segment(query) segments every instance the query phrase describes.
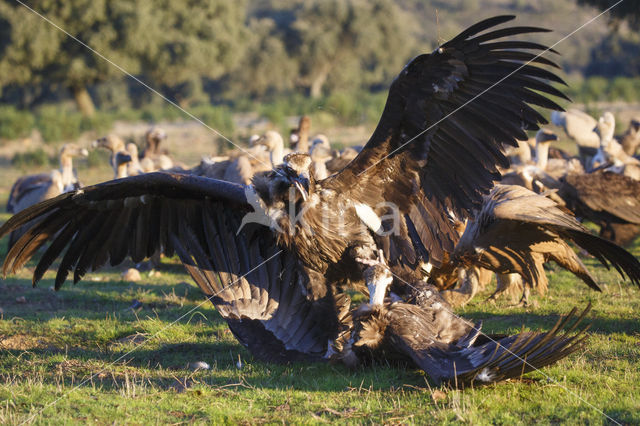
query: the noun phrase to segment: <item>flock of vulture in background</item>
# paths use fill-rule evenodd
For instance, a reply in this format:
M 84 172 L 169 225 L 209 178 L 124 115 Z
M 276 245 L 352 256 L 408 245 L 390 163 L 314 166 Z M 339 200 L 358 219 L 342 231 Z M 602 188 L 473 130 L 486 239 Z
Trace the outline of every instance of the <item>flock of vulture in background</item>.
M 521 305 L 529 305 L 531 289 L 544 296 L 549 285 L 544 265 L 551 260 L 574 274 L 595 291 L 601 288 L 571 246 L 575 246 L 640 286 L 640 263 L 623 248 L 640 232 L 640 160 L 634 156 L 640 143 L 640 122 L 632 120 L 623 136 L 614 137 L 615 121 L 610 112 L 597 120 L 578 110 L 563 111 L 548 95 L 567 98 L 548 82 L 564 83 L 546 68 L 556 64 L 537 53 L 548 49 L 537 43 L 502 38 L 545 30 L 532 27 L 496 27 L 514 18 L 501 15 L 477 23 L 431 53 L 415 57 L 394 80 L 379 124 L 366 145 L 334 151 L 325 135 L 311 136 L 311 119 L 303 116 L 289 137 L 289 149 L 275 130 L 251 138 L 249 148 L 202 160 L 195 168 L 176 165 L 160 145 L 166 134 L 157 127 L 147 132 L 144 151 L 112 134 L 94 142 L 93 147 L 110 150 L 115 180 L 82 188 L 72 168 L 72 159 L 88 152 L 70 143 L 61 149 L 59 172 L 21 177 L 12 188 L 6 209 L 15 215 L 0 228 L 0 235 L 11 234 L 3 273 L 15 272 L 42 248 L 33 277 L 34 286 L 57 258 L 61 258 L 54 284 L 57 290 L 73 271 L 74 282 L 107 263 L 118 265 L 129 257 L 135 262 L 177 254 L 195 281 L 225 319 L 235 336 L 258 359 L 275 362 L 332 360 L 354 367 L 378 361 L 403 363 L 424 370 L 434 381 L 458 384 L 485 383 L 512 378 L 554 362 L 583 347 L 586 328 L 577 329 L 589 306 L 578 316 L 576 308 L 546 333 L 525 332 L 512 336 L 486 334 L 476 325 L 454 314 L 451 308 L 466 304 L 496 276 L 497 287 L 490 300 L 505 294 L 518 295 Z M 553 146 L 557 135 L 538 126 L 548 122 L 532 105 L 551 110 L 551 120 L 578 144 L 577 158 Z M 349 294 L 357 290 L 369 296 L 369 302 L 353 307 Z M 600 227 L 599 237 L 583 226 L 585 220 Z M 534 139 L 527 139 L 527 131 L 537 131 Z

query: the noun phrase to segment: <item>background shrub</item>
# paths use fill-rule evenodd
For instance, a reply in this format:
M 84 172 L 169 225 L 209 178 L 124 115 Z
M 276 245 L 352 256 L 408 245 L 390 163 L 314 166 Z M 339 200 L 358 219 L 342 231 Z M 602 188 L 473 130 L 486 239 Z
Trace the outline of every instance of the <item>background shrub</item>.
M 15 139 L 28 136 L 28 135 L 34 126 L 35 122 L 33 115 L 29 112 L 16 109 L 14 106 L 6 105 L 2 105 L 0 108 L 0 138 L 7 139 Z

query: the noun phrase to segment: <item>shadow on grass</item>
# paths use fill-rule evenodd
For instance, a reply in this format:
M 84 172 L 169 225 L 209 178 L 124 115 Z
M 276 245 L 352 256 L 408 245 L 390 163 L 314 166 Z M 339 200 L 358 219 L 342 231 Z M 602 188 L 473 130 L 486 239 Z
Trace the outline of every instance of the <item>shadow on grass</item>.
M 399 390 L 423 392 L 427 386 L 424 375 L 415 369 L 378 365 L 351 370 L 343 366 L 326 363 L 295 363 L 286 365 L 265 363 L 253 360 L 247 351 L 237 343 L 219 341 L 210 343 L 193 343 L 167 344 L 155 349 L 141 348 L 130 352 L 125 349 L 113 352 L 88 349 L 72 349 L 65 351 L 38 348 L 29 351 L 7 350 L 3 356 L 20 358 L 24 362 L 35 359 L 48 359 L 47 373 L 41 379 L 44 384 L 58 385 L 63 381 L 66 386 L 92 387 L 96 383 L 106 390 L 123 389 L 129 380 L 137 379 L 163 389 L 172 389 L 183 378 L 214 388 L 226 388 L 234 390 L 248 390 L 257 388 L 278 390 L 293 389 L 305 391 L 332 392 L 354 391 Z M 190 371 L 188 364 L 202 359 L 211 365 L 212 370 Z M 50 359 L 57 354 L 64 354 L 64 361 Z M 241 369 L 236 368 L 239 356 L 243 364 Z M 104 367 L 97 367 L 95 362 L 106 363 Z
M 29 278 L 12 278 L 0 282 L 0 305 L 4 319 L 8 320 L 17 317 L 24 319 L 36 319 L 40 320 L 58 317 L 91 319 L 104 318 L 106 313 L 131 313 L 135 310 L 140 316 L 149 315 L 163 319 L 170 319 L 175 312 L 194 307 L 190 303 L 180 306 L 186 302 L 200 303 L 205 301 L 205 297 L 198 287 L 190 284 L 190 279 L 174 284 L 145 283 L 144 281 L 134 283 L 116 280 L 95 281 L 82 281 L 75 286 L 71 283 L 67 283 L 58 291 L 54 291 L 51 279 L 44 280 L 33 289 Z M 201 308 L 214 308 L 207 302 Z
M 521 328 L 523 325 L 527 328 L 533 331 L 551 329 L 560 318 L 566 316 L 563 314 L 539 314 L 527 312 L 502 313 L 476 311 L 464 314 L 464 317 L 474 321 L 483 320 L 483 330 L 487 332 L 493 332 L 498 333 Z M 631 335 L 640 333 L 640 321 L 635 319 L 606 318 L 595 316 L 594 312 L 590 312 L 581 323 L 582 326 L 590 325 L 589 333 L 607 334 L 620 333 Z

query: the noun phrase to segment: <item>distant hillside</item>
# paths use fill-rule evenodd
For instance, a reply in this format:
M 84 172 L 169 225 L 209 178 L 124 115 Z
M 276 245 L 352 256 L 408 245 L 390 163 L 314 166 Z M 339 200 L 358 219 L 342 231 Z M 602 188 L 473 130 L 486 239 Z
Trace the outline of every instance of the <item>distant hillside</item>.
M 501 14 L 517 15 L 516 25 L 545 27 L 554 30 L 550 33 L 529 35 L 536 41 L 555 46 L 560 56 L 548 55 L 562 66 L 573 87 L 587 93 L 580 100 L 637 100 L 640 92 L 634 80 L 640 73 L 640 35 L 622 23 L 613 27 L 605 15 L 579 29 L 601 12 L 597 9 L 578 5 L 576 0 L 265 0 L 191 0 L 187 8 L 176 2 L 164 2 L 152 7 L 149 2 L 68 0 L 64 3 L 36 0 L 33 7 L 111 60 L 126 69 L 183 108 L 213 104 L 253 110 L 252 102 L 291 103 L 293 99 L 311 98 L 317 100 L 328 97 L 350 116 L 358 115 L 354 105 L 359 94 L 383 92 L 397 72 L 414 55 L 428 51 L 478 20 Z M 73 103 L 85 118 L 94 116 L 97 111 L 138 110 L 163 103 L 137 81 L 125 78 L 121 71 L 17 3 L 0 1 L 0 104 L 9 104 L 20 109 L 35 109 L 47 104 Z
M 427 45 L 437 38 L 443 41 L 453 36 L 461 30 L 482 18 L 500 14 L 517 14 L 517 23 L 521 25 L 545 27 L 554 30 L 547 34 L 536 34 L 535 39 L 550 45 L 557 42 L 600 13 L 596 8 L 578 6 L 574 0 L 484 0 L 480 1 L 466 0 L 441 1 L 437 0 L 398 0 L 408 18 L 416 21 L 417 37 Z M 562 54 L 557 60 L 568 73 L 584 72 L 588 69 L 595 69 L 593 63 L 593 50 L 606 41 L 610 32 L 607 19 L 604 15 L 557 45 L 556 49 Z

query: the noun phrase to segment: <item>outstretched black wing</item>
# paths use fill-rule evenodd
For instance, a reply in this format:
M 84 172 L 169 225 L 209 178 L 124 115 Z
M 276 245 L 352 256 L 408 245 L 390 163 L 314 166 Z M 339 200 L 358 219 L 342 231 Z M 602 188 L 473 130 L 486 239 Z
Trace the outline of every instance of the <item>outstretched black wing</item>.
M 322 185 L 349 192 L 351 197 L 374 208 L 380 202 L 394 202 L 404 215 L 410 237 L 419 253 L 426 249 L 431 263 L 437 264 L 442 261 L 443 252 L 450 252 L 458 237 L 450 216 L 462 221 L 481 205 L 482 198 L 500 177 L 498 166 L 507 168 L 509 164 L 501 149 L 504 144 L 515 146 L 516 139 L 526 139 L 525 130 L 537 130 L 538 124 L 547 122 L 531 105 L 558 110 L 562 108 L 542 94 L 548 94 L 567 99 L 562 93 L 550 85 L 548 81 L 563 83 L 555 74 L 532 64 L 557 66 L 552 62 L 533 53 L 547 49 L 543 45 L 522 41 L 498 41 L 504 37 L 546 31 L 540 28 L 522 27 L 493 28 L 515 18 L 511 16 L 498 16 L 475 24 L 431 53 L 418 56 L 405 67 L 392 84 L 382 116 L 375 131 L 359 155 L 339 173 L 323 181 Z
M 161 249 L 168 256 L 177 253 L 200 287 L 227 320 L 234 334 L 259 358 L 277 361 L 295 360 L 321 357 L 327 349 L 328 340 L 334 338 L 338 331 L 337 309 L 332 295 L 313 302 L 306 300 L 304 289 L 308 280 L 324 278 L 309 274 L 300 266 L 294 254 L 278 246 L 271 230 L 265 226 L 250 222 L 240 229 L 242 218 L 253 210 L 246 197 L 247 187 L 202 177 L 160 172 L 111 181 L 61 195 L 28 208 L 10 218 L 0 229 L 0 237 L 29 222 L 29 229 L 10 250 L 3 265 L 3 273 L 14 272 L 21 267 L 42 247 L 46 247 L 35 268 L 33 279 L 34 286 L 56 259 L 62 257 L 55 281 L 58 290 L 72 271 L 76 283 L 88 271 L 97 269 L 107 263 L 117 265 L 128 257 L 137 262 Z
M 462 386 L 472 383 L 479 385 L 520 377 L 524 374 L 554 363 L 581 348 L 588 337 L 585 333 L 588 326 L 577 332 L 573 332 L 592 307 L 590 303 L 573 323 L 569 324 L 576 314 L 577 308 L 573 309 L 565 318 L 561 318 L 550 331 L 544 333 L 536 332 L 523 332 L 515 335 L 493 340 L 477 346 L 441 345 L 434 345 L 424 350 L 415 351 L 401 341 L 400 345 L 420 368 L 426 372 L 428 376 L 437 382 L 447 382 L 453 385 Z M 470 334 L 479 333 L 479 329 L 474 329 Z M 476 338 L 463 339 L 472 343 Z

